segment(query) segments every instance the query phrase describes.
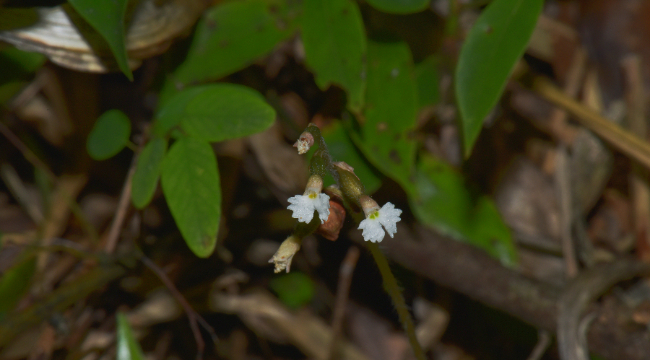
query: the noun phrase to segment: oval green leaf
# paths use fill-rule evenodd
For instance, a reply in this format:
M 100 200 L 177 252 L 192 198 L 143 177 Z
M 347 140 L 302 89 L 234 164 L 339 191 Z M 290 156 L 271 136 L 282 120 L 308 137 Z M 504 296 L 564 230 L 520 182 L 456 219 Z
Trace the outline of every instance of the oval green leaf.
M 381 11 L 389 13 L 400 14 L 406 14 L 418 12 L 425 10 L 429 6 L 430 0 L 368 0 L 368 3 L 373 7 Z
M 134 336 L 130 325 L 126 317 L 122 312 L 117 312 L 117 349 L 116 360 L 144 360 L 145 358 L 142 349 Z
M 129 80 L 133 80 L 133 76 L 128 63 L 125 41 L 125 18 L 128 0 L 113 0 L 109 1 L 105 0 L 68 0 L 69 3 L 79 15 L 99 33 L 106 42 L 115 57 L 119 68 Z
M 325 89 L 332 84 L 339 85 L 348 92 L 348 107 L 355 112 L 359 112 L 363 105 L 365 86 L 365 69 L 366 39 L 362 16 L 356 2 L 349 0 L 312 0 L 304 2 L 304 14 L 302 28 L 302 38 L 307 63 L 314 71 L 316 82 L 321 89 Z
M 411 207 L 419 221 L 461 241 L 466 242 L 483 249 L 500 260 L 504 265 L 513 266 L 516 261 L 516 253 L 509 229 L 502 219 L 495 205 L 489 198 L 485 196 L 474 198 L 464 184 L 465 181 L 462 176 L 448 165 L 429 156 L 423 156 L 419 161 L 415 177 L 415 188 L 412 192 L 407 190 Z
M 132 181 L 132 202 L 136 208 L 141 209 L 148 205 L 151 200 L 156 189 L 167 145 L 164 139 L 156 137 L 147 144 L 139 155 L 137 166 Z
M 456 70 L 455 91 L 461 116 L 465 153 L 468 157 L 480 132 L 485 118 L 496 104 L 517 61 L 523 54 L 534 29 L 542 8 L 543 0 L 494 0 L 487 6 L 470 31 L 461 50 Z
M 176 70 L 173 80 L 182 84 L 217 79 L 244 68 L 271 51 L 281 41 L 291 36 L 295 31 L 299 10 L 296 5 L 300 2 L 284 1 L 248 0 L 244 1 L 233 1 L 220 4 L 208 10 L 197 26 L 196 32 L 185 62 Z
M 89 135 L 87 142 L 87 150 L 90 156 L 96 160 L 105 160 L 119 153 L 125 146 L 129 140 L 131 125 L 128 117 L 119 110 L 113 109 L 104 113 L 99 117 Z
M 214 142 L 246 136 L 262 131 L 269 127 L 275 119 L 275 110 L 269 105 L 259 93 L 245 86 L 224 83 L 199 86 L 184 90 L 173 96 L 160 112 L 157 121 L 163 124 L 178 122 L 185 133 L 193 137 L 207 141 Z
M 208 143 L 188 137 L 184 137 L 176 141 L 170 148 L 164 159 L 161 176 L 162 189 L 172 215 L 182 235 L 188 246 L 197 256 L 205 258 L 211 255 L 216 245 L 216 237 L 218 230 L 221 213 L 221 196 L 220 179 L 215 156 L 211 147 Z
M 418 104 L 417 95 L 417 86 L 414 78 L 411 54 L 407 44 L 402 42 L 384 43 L 369 41 L 368 46 L 368 67 L 366 101 L 366 105 L 364 110 L 365 122 L 361 128 L 361 150 L 375 167 L 404 187 L 411 186 L 410 177 L 415 159 L 416 144 L 408 134 L 415 128 Z

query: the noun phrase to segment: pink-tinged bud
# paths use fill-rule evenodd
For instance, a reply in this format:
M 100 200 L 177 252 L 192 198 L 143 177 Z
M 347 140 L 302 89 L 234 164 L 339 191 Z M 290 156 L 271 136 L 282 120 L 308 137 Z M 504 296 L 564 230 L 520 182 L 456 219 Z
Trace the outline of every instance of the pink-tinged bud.
M 306 131 L 301 134 L 299 138 L 292 146 L 297 148 L 299 154 L 304 154 L 309 151 L 309 150 L 314 143 L 314 138 L 313 136 L 310 132 Z
M 352 167 L 348 164 L 342 161 L 338 161 L 340 162 L 335 162 L 332 164 L 342 169 L 353 173 L 354 175 L 354 168 Z M 356 174 L 355 175 L 356 177 Z
M 347 200 L 356 205 L 358 205 L 359 197 L 363 195 L 364 191 L 364 187 L 362 183 L 358 177 L 354 172 L 354 170 L 351 166 L 344 162 L 336 162 L 334 164 L 339 178 L 339 182 L 341 189 L 342 193 L 347 197 Z
M 329 187 L 325 191 L 330 197 L 329 204 L 330 202 L 330 212 L 327 221 L 320 225 L 316 232 L 325 238 L 331 241 L 337 241 L 340 231 L 343 226 L 346 215 L 346 210 L 342 202 L 340 190 Z

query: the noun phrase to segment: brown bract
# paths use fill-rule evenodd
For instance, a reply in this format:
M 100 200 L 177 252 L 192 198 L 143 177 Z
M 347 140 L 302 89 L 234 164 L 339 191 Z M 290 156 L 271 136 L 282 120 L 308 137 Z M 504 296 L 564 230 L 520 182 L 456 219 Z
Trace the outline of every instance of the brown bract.
M 346 216 L 346 210 L 342 203 L 341 198 L 327 190 L 325 191 L 330 197 L 330 211 L 329 216 L 326 222 L 320 225 L 316 232 L 325 238 L 331 241 L 336 241 L 338 237 Z

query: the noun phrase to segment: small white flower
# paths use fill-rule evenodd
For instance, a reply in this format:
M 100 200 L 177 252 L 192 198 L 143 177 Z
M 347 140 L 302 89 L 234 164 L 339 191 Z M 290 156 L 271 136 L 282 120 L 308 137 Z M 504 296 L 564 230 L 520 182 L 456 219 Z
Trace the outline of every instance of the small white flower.
M 401 220 L 400 216 L 403 210 L 396 209 L 392 203 L 388 202 L 380 209 L 375 210 L 369 213 L 366 218 L 360 224 L 358 228 L 363 230 L 362 235 L 366 241 L 377 242 L 381 242 L 385 235 L 384 228 L 392 238 L 397 231 L 396 224 Z
M 318 193 L 315 191 L 309 191 L 304 195 L 297 195 L 288 199 L 288 202 L 292 204 L 288 206 L 289 210 L 293 211 L 292 217 L 297 218 L 299 222 L 309 223 L 313 220 L 314 210 L 318 211 L 320 221 L 323 223 L 328 219 L 330 205 L 329 200 L 329 196 L 323 193 Z

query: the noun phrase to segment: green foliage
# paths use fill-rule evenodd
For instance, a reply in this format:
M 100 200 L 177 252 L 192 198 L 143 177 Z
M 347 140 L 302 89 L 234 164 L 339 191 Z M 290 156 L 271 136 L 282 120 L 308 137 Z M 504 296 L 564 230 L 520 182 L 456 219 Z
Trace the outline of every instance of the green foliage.
M 361 14 L 357 4 L 352 0 L 313 0 L 305 2 L 302 29 L 302 36 L 307 64 L 314 69 L 316 76 L 316 81 L 320 88 L 325 89 L 332 83 L 342 86 L 348 93 L 348 105 L 354 112 L 359 112 L 363 106 L 365 85 L 365 69 L 366 41 Z
M 148 205 L 152 198 L 156 189 L 162 166 L 163 161 L 167 147 L 167 143 L 163 138 L 156 137 L 146 144 L 139 156 L 136 170 L 133 177 L 132 184 L 132 202 L 136 208 L 141 209 Z
M 365 114 L 365 122 L 361 128 L 362 148 L 366 156 L 373 165 L 404 187 L 410 183 L 409 179 L 415 159 L 415 142 L 409 139 L 409 132 L 414 129 L 417 115 L 417 87 L 413 74 L 413 66 L 410 51 L 404 42 L 385 43 L 370 41 L 368 48 L 368 72 Z
M 143 149 L 134 175 L 132 201 L 136 207 L 143 208 L 151 201 L 160 176 L 165 199 L 184 239 L 196 256 L 208 257 L 215 247 L 221 212 L 221 192 L 216 158 L 209 143 L 250 135 L 268 128 L 275 119 L 275 112 L 256 91 L 239 85 L 218 83 L 182 88 L 189 85 L 218 79 L 244 68 L 270 52 L 282 41 L 295 35 L 300 25 L 306 60 L 321 90 L 335 83 L 347 92 L 347 108 L 357 119 L 334 124 L 322 131 L 334 159 L 349 163 L 371 193 L 383 184 L 376 170 L 396 181 L 406 192 L 415 214 L 421 222 L 485 250 L 510 264 L 515 258 L 510 235 L 492 202 L 486 197 L 472 196 L 461 175 L 441 162 L 429 157 L 417 158 L 415 133 L 418 111 L 439 101 L 438 57 L 434 54 L 414 66 L 410 49 L 404 41 L 382 42 L 367 39 L 357 2 L 349 0 L 295 2 L 274 0 L 245 0 L 222 3 L 209 9 L 198 24 L 185 61 L 181 63 L 165 85 L 151 131 L 152 139 Z M 541 0 L 534 0 L 534 6 L 524 6 L 522 0 L 494 0 L 478 21 L 464 45 L 456 75 L 456 88 L 466 143 L 469 150 L 480 130 L 482 121 L 496 101 L 514 64 L 522 53 L 539 12 Z M 89 154 L 98 159 L 110 157 L 122 149 L 129 137 L 128 118 L 111 113 L 100 118 L 88 140 Z M 370 0 L 369 4 L 384 12 L 402 14 L 422 11 L 429 5 L 427 0 Z M 168 151 L 167 142 L 170 138 L 175 139 Z
M 487 7 L 480 16 L 470 31 L 461 50 L 456 72 L 455 90 L 462 121 L 465 155 L 469 155 L 481 129 L 485 118 L 496 104 L 502 93 L 508 78 L 518 60 L 523 54 L 535 26 L 543 5 L 543 0 L 494 0 Z
M 258 93 L 251 89 L 240 85 L 220 83 L 193 87 L 184 90 L 172 96 L 158 113 L 154 133 L 162 136 L 175 126 L 180 126 L 188 135 L 208 141 L 215 142 L 250 135 L 268 128 L 273 122 L 275 118 L 275 112 Z
M 144 360 L 145 358 L 141 348 L 134 336 L 130 325 L 126 317 L 122 312 L 117 312 L 117 349 L 116 360 Z
M 163 192 L 171 212 L 182 235 L 190 249 L 199 257 L 208 257 L 213 251 L 216 245 L 216 236 L 218 231 L 221 212 L 221 202 L 220 179 L 214 153 L 211 147 L 208 143 L 189 137 L 179 139 L 172 145 L 163 162 L 161 180 Z
M 131 129 L 131 125 L 128 117 L 119 110 L 114 109 L 106 112 L 101 115 L 96 122 L 87 140 L 87 150 L 90 156 L 96 160 L 102 160 L 110 158 L 120 152 L 128 143 Z
M 368 0 L 368 3 L 375 8 L 384 12 L 398 14 L 405 14 L 419 12 L 425 10 L 429 6 L 430 0 Z
M 268 53 L 281 41 L 292 35 L 296 30 L 297 9 L 291 6 L 296 2 L 273 0 L 247 0 L 227 2 L 214 7 L 204 14 L 203 18 L 199 23 L 190 49 L 186 59 L 174 74 L 174 81 L 182 84 L 213 79 L 217 79 L 244 68 L 260 57 Z
M 436 56 L 430 56 L 415 66 L 415 75 L 418 88 L 418 107 L 422 108 L 426 106 L 431 106 L 437 104 L 440 96 L 439 91 L 439 75 L 437 70 L 438 60 Z
M 85 0 L 68 0 L 69 3 L 81 17 L 91 25 L 105 40 L 114 55 L 120 69 L 130 80 L 134 79 L 128 63 L 125 41 L 125 32 L 124 25 L 128 0 L 113 0 L 109 1 Z
M 3 273 L 2 277 L 0 277 L 0 320 L 4 318 L 6 314 L 13 310 L 19 301 L 26 293 L 29 289 L 31 284 L 31 280 L 34 274 L 36 267 L 36 260 L 35 256 L 29 256 L 21 261 L 15 266 Z
M 445 163 L 428 156 L 423 156 L 418 165 L 415 178 L 415 192 L 410 195 L 410 204 L 417 218 L 423 223 L 434 227 L 446 234 L 484 249 L 507 265 L 513 265 L 516 261 L 516 255 L 511 236 L 507 227 L 501 218 L 493 202 L 485 196 L 477 197 L 472 196 L 465 186 L 463 177 Z
M 274 109 L 266 103 L 259 93 L 249 88 L 239 85 L 222 83 L 202 86 L 203 91 L 197 93 L 188 103 L 181 115 L 181 128 L 189 135 L 199 139 L 214 142 L 246 136 L 250 135 L 268 128 L 274 121 L 276 115 Z
M 269 287 L 277 294 L 279 299 L 286 305 L 291 308 L 296 309 L 309 303 L 312 299 L 315 293 L 315 286 L 312 280 L 308 276 L 303 273 L 294 271 L 290 273 L 273 278 L 269 284 Z

